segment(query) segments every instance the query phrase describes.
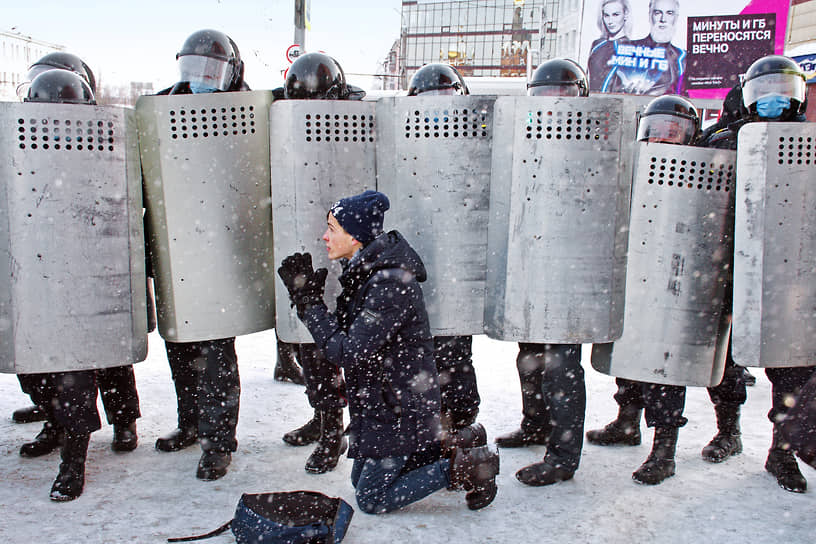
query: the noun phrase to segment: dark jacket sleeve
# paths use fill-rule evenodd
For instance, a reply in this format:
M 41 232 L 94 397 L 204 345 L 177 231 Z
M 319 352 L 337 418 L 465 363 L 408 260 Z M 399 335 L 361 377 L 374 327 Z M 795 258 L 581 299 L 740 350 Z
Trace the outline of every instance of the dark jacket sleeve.
M 362 306 L 356 314 L 347 332 L 340 327 L 335 316 L 329 312 L 324 304 L 315 305 L 306 309 L 302 320 L 312 335 L 315 342 L 330 362 L 345 368 L 368 359 L 394 337 L 395 333 L 402 328 L 407 319 L 410 319 L 411 303 L 416 285 L 406 284 L 397 279 L 390 279 L 379 273 L 365 285 L 365 296 Z

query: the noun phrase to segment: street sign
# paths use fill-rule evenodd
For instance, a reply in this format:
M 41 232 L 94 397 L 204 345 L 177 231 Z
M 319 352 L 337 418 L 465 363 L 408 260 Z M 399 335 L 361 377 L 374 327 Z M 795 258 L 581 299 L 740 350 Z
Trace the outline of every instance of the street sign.
M 287 60 L 290 64 L 294 62 L 302 53 L 300 44 L 293 44 L 287 48 L 286 52 L 286 56 Z

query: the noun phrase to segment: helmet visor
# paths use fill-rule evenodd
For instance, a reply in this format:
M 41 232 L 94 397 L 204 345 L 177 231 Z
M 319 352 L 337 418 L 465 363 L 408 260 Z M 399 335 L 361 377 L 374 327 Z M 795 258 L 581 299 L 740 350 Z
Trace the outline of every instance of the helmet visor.
M 801 76 L 790 73 L 768 73 L 746 81 L 743 86 L 743 101 L 745 106 L 749 107 L 763 97 L 770 95 L 781 95 L 799 101 L 800 103 L 804 102 L 805 90 L 805 81 Z
M 449 88 L 435 89 L 417 92 L 417 96 L 421 95 L 424 96 L 447 95 L 455 95 L 460 94 L 456 89 L 452 87 L 447 87 Z
M 223 91 L 227 90 L 230 82 L 229 74 L 230 72 L 230 66 L 228 61 L 205 56 L 193 55 L 185 55 L 178 58 L 180 77 L 179 81 L 189 82 L 192 85 Z
M 542 96 L 565 97 L 577 97 L 581 94 L 579 86 L 575 84 L 560 84 L 556 85 L 542 85 L 532 86 L 528 88 L 528 96 Z
M 694 137 L 696 129 L 695 123 L 693 120 L 669 114 L 653 114 L 641 118 L 638 129 L 637 139 L 640 141 L 664 143 L 684 145 L 691 143 Z

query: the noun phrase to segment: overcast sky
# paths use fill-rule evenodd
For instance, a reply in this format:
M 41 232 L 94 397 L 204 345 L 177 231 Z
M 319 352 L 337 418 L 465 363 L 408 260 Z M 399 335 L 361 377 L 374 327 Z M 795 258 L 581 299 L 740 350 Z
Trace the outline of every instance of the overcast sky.
M 104 2 L 85 0 L 3 1 L 1 28 L 60 45 L 83 58 L 105 84 L 122 84 L 132 81 L 153 81 L 157 89 L 168 86 L 177 80 L 176 54 L 187 36 L 196 30 L 211 28 L 226 32 L 237 44 L 246 65 L 245 77 L 249 85 L 256 89 L 273 88 L 282 85 L 282 72 L 288 65 L 284 54 L 294 38 L 294 0 L 111 0 Z M 399 35 L 401 0 L 311 0 L 311 31 L 307 33 L 306 50 L 321 50 L 332 55 L 340 62 L 350 82 L 368 88 L 368 79 L 354 74 L 372 74 Z

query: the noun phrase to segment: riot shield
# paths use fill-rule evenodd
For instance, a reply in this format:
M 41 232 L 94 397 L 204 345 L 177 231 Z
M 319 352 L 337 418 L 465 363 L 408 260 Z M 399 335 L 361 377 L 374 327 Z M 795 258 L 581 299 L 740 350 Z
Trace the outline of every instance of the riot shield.
M 725 299 L 726 287 L 731 280 L 731 259 L 733 244 L 734 167 L 735 153 L 731 151 L 652 143 L 638 143 L 633 182 L 626 282 L 624 326 L 622 337 L 615 342 L 593 345 L 592 365 L 596 370 L 618 377 L 647 382 L 674 385 L 714 386 L 720 382 L 724 368 L 730 318 Z
M 488 217 L 489 213 L 491 153 L 494 96 L 433 96 L 429 97 L 405 97 L 382 99 L 377 103 L 377 187 L 396 203 L 385 217 L 386 229 L 397 228 L 422 258 L 428 272 L 428 280 L 422 284 L 432 334 L 445 336 L 483 334 L 484 330 L 484 308 Z
M 0 258 L 4 272 L 0 277 L 0 372 L 33 373 L 80 370 L 119 366 L 144 360 L 147 352 L 147 320 L 141 186 L 136 125 L 132 110 L 116 107 L 30 103 L 0 103 L 0 146 L 6 158 L 0 162 Z
M 185 342 L 225 338 L 274 328 L 274 292 L 268 130 L 268 110 L 273 98 L 270 91 L 242 92 L 168 96 L 142 96 L 136 106 L 140 132 L 140 147 L 144 179 L 149 248 L 154 269 L 158 326 L 162 338 L 175 342 Z
M 732 353 L 736 362 L 747 366 L 782 367 L 816 365 L 816 274 L 814 270 L 816 253 L 816 123 L 773 123 L 750 123 L 741 128 L 738 134 L 736 220 L 734 277 L 734 317 Z
M 630 181 L 626 176 L 628 159 L 621 155 L 623 100 L 612 97 L 564 98 L 542 97 L 499 97 L 495 104 L 487 268 L 487 295 L 485 305 L 485 330 L 490 337 L 502 340 L 544 343 L 581 343 L 611 341 L 619 336 L 622 328 L 625 267 Z
M 322 237 L 327 227 L 327 214 L 332 204 L 338 200 L 376 187 L 375 162 L 375 102 L 321 100 L 283 100 L 273 103 L 270 112 L 270 151 L 274 229 L 275 271 L 283 259 L 295 252 L 308 252 L 312 254 L 314 268 L 325 267 L 331 272 L 326 282 L 325 299 L 331 309 L 341 289 L 337 280 L 341 272 L 339 263 L 330 263 Z M 313 339 L 290 305 L 288 293 L 281 280 L 277 277 L 277 333 L 285 342 L 312 343 Z

